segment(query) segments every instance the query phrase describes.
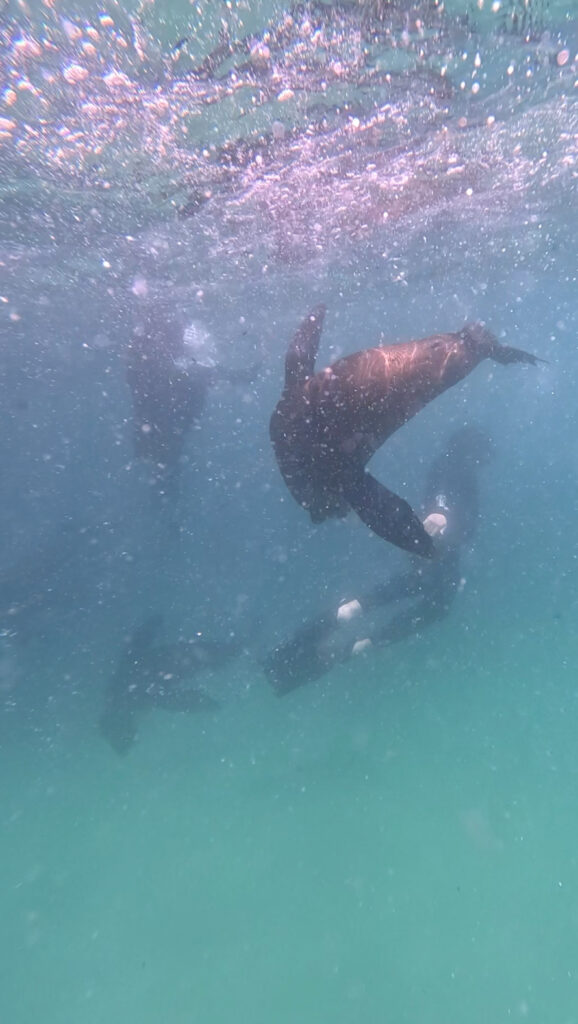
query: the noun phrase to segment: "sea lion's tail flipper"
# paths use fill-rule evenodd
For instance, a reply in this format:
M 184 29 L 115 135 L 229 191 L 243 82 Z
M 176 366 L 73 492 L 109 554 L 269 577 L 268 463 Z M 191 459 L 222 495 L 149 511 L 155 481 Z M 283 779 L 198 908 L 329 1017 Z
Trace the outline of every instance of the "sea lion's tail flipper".
M 307 379 L 313 375 L 317 356 L 326 308 L 324 304 L 318 304 L 308 315 L 299 327 L 288 348 L 285 363 L 285 388 L 289 390 L 303 385 Z
M 491 354 L 492 359 L 502 364 L 519 363 L 524 363 L 534 365 L 544 361 L 540 359 L 532 354 L 520 349 L 510 346 L 496 344 Z
M 375 533 L 387 541 L 409 552 L 431 558 L 434 553 L 433 541 L 424 528 L 420 520 L 407 502 L 381 484 L 369 473 L 361 471 L 346 488 L 344 495 L 349 504 L 365 524 Z

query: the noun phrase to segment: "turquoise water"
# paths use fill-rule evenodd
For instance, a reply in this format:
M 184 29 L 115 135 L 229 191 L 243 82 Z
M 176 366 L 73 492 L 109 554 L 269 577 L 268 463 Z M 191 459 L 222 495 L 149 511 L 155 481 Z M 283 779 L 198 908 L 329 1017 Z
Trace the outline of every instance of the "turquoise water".
M 12 1020 L 99 1021 L 118 1016 L 128 1020 L 356 1020 L 531 1019 L 568 1022 L 575 1019 L 576 854 L 574 825 L 576 770 L 573 675 L 576 641 L 534 628 L 532 614 L 514 630 L 493 627 L 492 648 L 458 634 L 454 623 L 414 650 L 336 675 L 321 701 L 304 692 L 289 706 L 274 701 L 260 688 L 202 728 L 185 719 L 152 719 L 130 761 L 117 764 L 83 724 L 43 743 L 15 735 L 3 754 L 3 776 L 11 779 L 3 810 L 3 919 L 7 937 L 3 958 L 3 995 Z
M 282 22 L 282 4 L 185 9 L 139 8 L 144 36 L 138 40 L 126 6 L 2 9 L 1 117 L 14 121 L 0 147 L 0 423 L 3 438 L 0 567 L 0 1020 L 9 1024 L 238 1024 L 416 1024 L 578 1021 L 577 711 L 576 449 L 576 13 L 572 4 L 534 5 L 535 29 L 525 39 L 477 8 L 465 23 L 435 12 L 419 32 L 405 8 L 364 70 L 392 66 L 395 84 L 359 79 L 364 40 L 358 13 L 317 37 L 300 22 L 274 53 L 279 77 L 257 56 L 258 83 L 237 53 L 242 86 L 184 73 L 217 44 L 222 14 L 234 39 Z M 314 527 L 283 486 L 270 446 L 267 422 L 281 390 L 285 347 L 304 315 L 320 300 L 328 305 L 320 364 L 379 341 L 408 340 L 484 318 L 498 336 L 547 360 L 536 368 L 485 364 L 406 425 L 374 458 L 371 471 L 418 507 L 429 465 L 463 423 L 477 423 L 494 438 L 495 460 L 480 472 L 481 518 L 475 542 L 463 557 L 463 585 L 447 619 L 408 642 L 356 658 L 279 700 L 261 671 L 265 655 L 309 618 L 406 567 L 406 557 L 351 518 Z M 125 350 L 144 297 L 173 305 L 209 335 L 224 366 L 261 365 L 251 385 L 215 387 L 187 443 L 178 504 L 170 516 L 151 499 L 150 471 L 133 456 Z M 154 613 L 163 614 L 162 641 L 171 644 L 197 637 L 239 643 L 235 658 L 194 678 L 220 705 L 219 711 L 180 716 L 155 707 L 141 717 L 136 744 L 120 758 L 98 730 L 105 697 L 131 633 Z M 99 25 L 98 54 L 82 51 L 73 26 Z M 169 47 L 189 33 L 192 41 L 173 73 L 166 68 Z M 252 142 L 242 160 L 218 147 L 241 136 Z M 72 87 L 60 72 L 79 62 L 89 73 Z M 22 54 L 22 39 L 52 43 L 43 55 Z M 337 66 L 329 92 L 313 59 Z M 99 15 L 111 17 L 122 39 L 106 37 Z M 445 66 L 456 91 L 446 96 L 439 72 Z M 127 75 L 127 83 L 105 84 L 111 71 Z M 282 83 L 296 95 L 278 100 Z

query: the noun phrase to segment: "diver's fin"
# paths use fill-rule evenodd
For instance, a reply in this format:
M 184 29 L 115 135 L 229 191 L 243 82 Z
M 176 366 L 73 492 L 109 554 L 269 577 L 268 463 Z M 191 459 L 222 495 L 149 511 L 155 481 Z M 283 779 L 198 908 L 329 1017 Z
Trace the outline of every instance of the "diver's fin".
M 321 616 L 297 630 L 293 637 L 278 646 L 268 654 L 262 664 L 266 677 L 277 695 L 282 696 L 307 683 L 316 680 L 326 673 L 334 665 L 334 660 L 324 647 L 324 641 L 330 640 L 331 634 L 338 628 L 338 621 L 325 616 Z
M 314 374 L 315 362 L 317 356 L 326 308 L 324 304 L 319 304 L 308 315 L 300 326 L 290 344 L 287 353 L 285 363 L 285 388 L 289 390 L 303 385 L 307 379 Z
M 365 524 L 375 533 L 387 541 L 409 552 L 431 558 L 434 553 L 433 541 L 427 533 L 418 517 L 407 502 L 381 484 L 370 474 L 362 470 L 356 474 L 345 490 L 344 495 L 347 501 Z
M 491 355 L 491 359 L 501 364 L 520 363 L 535 365 L 540 362 L 545 362 L 532 354 L 520 349 L 510 346 L 498 344 L 494 346 Z

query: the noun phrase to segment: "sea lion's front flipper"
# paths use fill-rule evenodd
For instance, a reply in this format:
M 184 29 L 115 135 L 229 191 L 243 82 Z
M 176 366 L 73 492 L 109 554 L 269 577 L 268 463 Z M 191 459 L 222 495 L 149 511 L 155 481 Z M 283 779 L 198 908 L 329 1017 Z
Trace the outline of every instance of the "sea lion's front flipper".
M 375 533 L 387 541 L 409 552 L 431 558 L 434 553 L 434 545 L 418 517 L 407 502 L 381 484 L 369 473 L 362 471 L 355 475 L 343 493 L 347 501 L 364 523 Z
M 324 304 L 320 304 L 312 310 L 301 324 L 288 348 L 285 363 L 285 389 L 290 390 L 303 385 L 309 377 L 313 376 L 326 308 Z

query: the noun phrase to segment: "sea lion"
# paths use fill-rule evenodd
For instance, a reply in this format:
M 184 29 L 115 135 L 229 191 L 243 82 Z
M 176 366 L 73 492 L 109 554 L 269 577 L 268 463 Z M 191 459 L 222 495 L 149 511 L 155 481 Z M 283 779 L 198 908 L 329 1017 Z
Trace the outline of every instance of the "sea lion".
M 369 348 L 345 357 L 315 374 L 315 364 L 326 307 L 321 304 L 302 322 L 286 353 L 284 390 L 270 421 L 270 436 L 280 470 L 293 497 L 308 511 L 315 524 L 331 517 L 344 517 L 351 507 L 374 533 L 403 549 L 431 558 L 435 545 L 409 504 L 377 481 L 364 467 L 389 437 L 431 401 L 467 376 L 486 357 L 503 364 L 518 362 L 536 364 L 539 359 L 525 351 L 501 344 L 481 323 L 468 324 L 457 333 L 439 334 L 402 344 Z
M 162 627 L 162 615 L 151 615 L 133 630 L 124 644 L 113 676 L 106 690 L 104 708 L 99 720 L 100 731 L 116 753 L 126 755 L 136 741 L 141 718 L 153 708 L 176 712 L 216 711 L 220 706 L 206 691 L 194 685 L 192 681 L 201 673 L 221 667 L 240 650 L 238 643 L 225 641 L 210 641 L 197 635 L 190 641 L 179 641 L 173 644 L 158 643 L 157 638 Z
M 126 352 L 126 379 L 132 395 L 133 411 L 133 444 L 135 456 L 153 464 L 153 484 L 163 497 L 177 498 L 178 480 L 186 439 L 192 427 L 202 416 L 210 389 L 219 383 L 250 384 L 255 380 L 260 364 L 244 368 L 227 368 L 218 363 L 216 347 L 208 331 L 199 323 L 190 324 L 187 329 L 184 315 L 167 300 L 149 304 L 134 331 Z

